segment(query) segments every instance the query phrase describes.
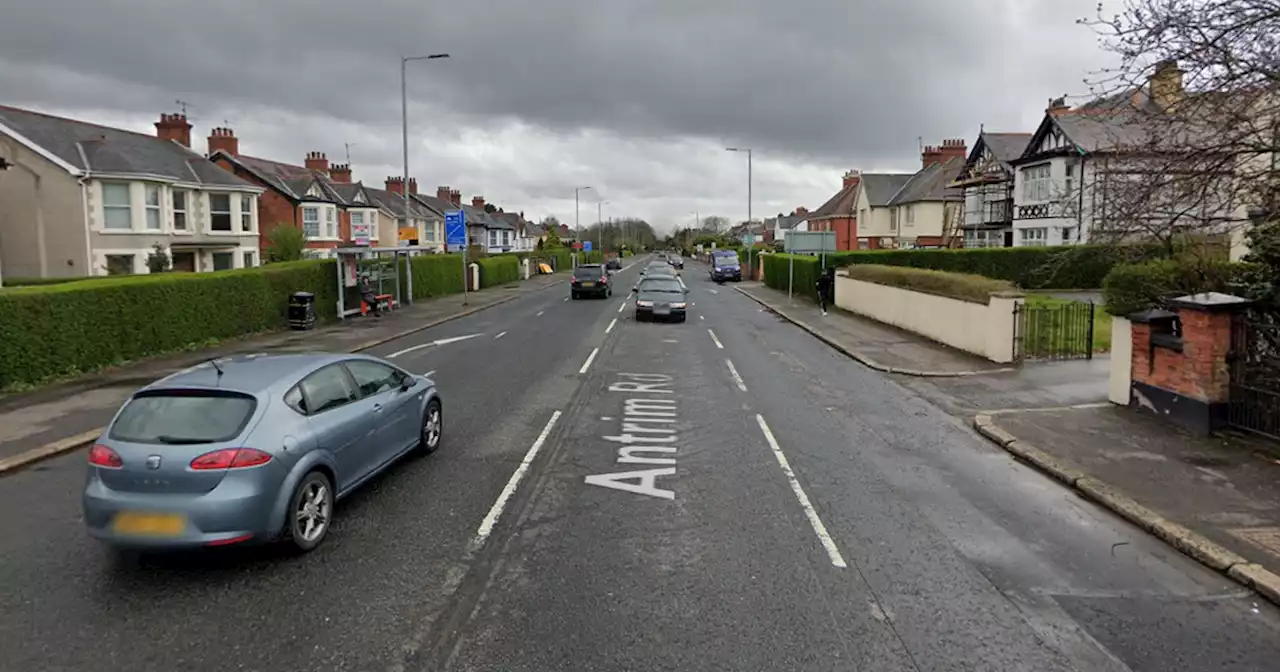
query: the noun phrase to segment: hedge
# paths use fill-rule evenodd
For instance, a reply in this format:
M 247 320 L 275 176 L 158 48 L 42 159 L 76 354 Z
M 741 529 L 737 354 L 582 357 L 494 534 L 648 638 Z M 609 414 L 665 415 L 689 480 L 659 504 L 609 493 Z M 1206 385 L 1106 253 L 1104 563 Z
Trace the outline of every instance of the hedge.
M 794 259 L 793 293 L 817 299 L 816 284 L 820 272 L 819 258 L 806 255 L 772 254 L 764 256 L 764 281 L 766 286 L 783 291 L 788 289 L 790 262 Z
M 1240 291 L 1240 285 L 1249 284 L 1261 269 L 1254 264 L 1184 259 L 1159 259 L 1136 264 L 1121 264 L 1112 269 L 1104 279 L 1103 292 L 1107 311 L 1113 315 L 1126 316 L 1155 306 L 1163 300 L 1181 295 L 1215 291 L 1249 295 L 1248 291 Z
M 409 257 L 409 261 L 413 284 L 413 299 L 416 300 L 463 292 L 464 271 L 460 254 L 437 254 Z
M 517 257 L 510 255 L 499 255 L 487 258 L 480 259 L 475 262 L 479 266 L 480 284 L 481 289 L 492 287 L 520 280 L 520 270 L 521 262 Z
M 873 283 L 944 296 L 970 302 L 988 304 L 991 293 L 1012 290 L 1014 286 L 1010 282 L 972 274 L 965 274 L 908 267 L 865 264 L 850 265 L 846 270 L 850 278 Z

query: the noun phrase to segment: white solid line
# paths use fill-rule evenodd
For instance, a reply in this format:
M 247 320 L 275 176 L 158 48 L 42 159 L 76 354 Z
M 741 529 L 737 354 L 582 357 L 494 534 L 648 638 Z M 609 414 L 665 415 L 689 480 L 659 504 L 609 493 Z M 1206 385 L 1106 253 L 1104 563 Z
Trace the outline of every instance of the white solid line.
M 529 469 L 558 419 L 561 415 L 561 411 L 557 410 L 552 415 L 524 457 L 522 461 L 510 478 L 491 509 L 482 521 L 475 538 L 474 545 L 478 548 L 484 545 L 502 513 L 508 501 Z
M 815 532 L 826 551 L 834 567 L 846 569 L 847 565 L 834 541 L 828 532 L 790 466 L 774 435 L 762 415 L 756 414 L 756 420 L 789 482 L 791 487 Z
M 732 377 L 737 386 L 741 391 L 746 392 L 747 388 L 744 381 L 736 369 L 731 360 L 727 359 L 725 361 L 728 367 Z
M 708 332 L 718 349 L 724 349 L 723 345 L 713 331 L 709 327 Z
M 625 300 L 624 300 L 619 307 L 618 312 L 620 313 L 624 311 L 626 307 L 627 303 Z
M 605 331 L 606 334 L 610 333 L 612 329 L 613 329 L 617 322 L 617 318 L 613 318 L 607 327 Z
M 589 368 L 597 354 L 598 354 L 599 348 L 595 348 L 591 353 L 584 364 L 579 370 L 579 374 L 585 374 Z
M 540 311 L 534 316 L 541 316 L 543 315 L 545 311 Z
M 507 331 L 503 331 L 498 334 L 494 337 L 496 339 L 494 340 L 499 339 L 506 335 Z

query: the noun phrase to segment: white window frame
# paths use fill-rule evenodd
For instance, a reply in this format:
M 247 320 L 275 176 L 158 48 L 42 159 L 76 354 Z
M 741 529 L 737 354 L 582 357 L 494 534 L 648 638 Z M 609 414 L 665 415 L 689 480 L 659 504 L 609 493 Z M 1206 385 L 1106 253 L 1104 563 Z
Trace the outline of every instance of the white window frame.
M 371 241 L 380 241 L 379 232 L 379 213 L 375 210 L 369 212 L 368 223 Z
M 1074 189 L 1075 171 L 1076 165 L 1073 163 L 1067 163 L 1065 166 L 1064 189 L 1063 195 L 1070 195 Z
M 132 214 L 132 192 L 130 183 L 114 182 L 103 182 L 101 186 L 102 195 L 103 229 L 114 231 L 127 231 L 133 229 Z M 108 195 L 109 189 L 117 189 L 122 187 L 126 198 L 124 204 L 109 202 Z M 124 213 L 125 226 L 111 225 L 111 212 Z
M 424 228 L 424 241 L 432 243 L 436 242 L 436 237 L 435 222 L 429 222 Z
M 304 206 L 302 209 L 302 229 L 305 237 L 309 239 L 316 239 L 320 238 L 321 228 L 320 206 Z M 314 234 L 309 230 L 308 225 L 314 225 Z M 315 217 L 311 220 L 307 219 L 309 214 Z
M 488 230 L 488 246 L 492 248 L 498 246 L 498 239 L 496 230 Z
M 510 247 L 511 243 L 511 240 L 510 236 L 511 232 L 504 230 L 502 233 L 502 247 Z
M 161 186 L 157 184 L 143 184 L 144 198 L 144 228 L 148 231 L 163 231 L 162 207 L 163 197 Z
M 338 238 L 338 231 L 336 209 L 334 206 L 325 206 L 325 230 L 326 238 L 333 239 Z
M 252 233 L 254 230 L 253 224 L 254 206 L 254 196 L 251 194 L 241 194 L 239 199 L 240 205 L 240 213 L 241 233 Z
M 1023 169 L 1023 187 L 1022 192 L 1023 200 L 1027 202 L 1045 202 L 1051 199 L 1050 187 L 1051 183 L 1051 164 L 1046 163 Z
M 1048 244 L 1048 231 L 1047 227 L 1030 227 L 1020 229 L 1020 242 L 1025 246 L 1043 246 Z
M 102 257 L 103 261 L 102 266 L 103 275 L 111 275 L 109 271 L 110 263 L 110 258 L 115 257 L 126 258 L 130 259 L 130 272 L 127 274 L 137 274 L 139 266 L 138 254 L 131 251 L 104 251 Z
M 232 193 L 219 192 L 219 193 L 209 193 L 209 231 L 212 233 L 234 233 L 234 214 L 232 210 Z M 226 208 L 220 211 L 214 203 L 217 198 L 226 198 Z M 217 228 L 216 218 L 220 216 L 226 216 L 226 229 Z
M 906 206 L 906 226 L 914 226 L 915 222 L 914 204 Z
M 190 206 L 191 191 L 183 189 L 173 189 L 171 194 L 173 218 L 173 228 L 175 232 L 189 232 L 189 221 L 188 210 Z
M 257 266 L 256 261 L 256 252 L 252 250 L 244 250 L 242 253 L 242 262 L 244 268 L 252 268 Z

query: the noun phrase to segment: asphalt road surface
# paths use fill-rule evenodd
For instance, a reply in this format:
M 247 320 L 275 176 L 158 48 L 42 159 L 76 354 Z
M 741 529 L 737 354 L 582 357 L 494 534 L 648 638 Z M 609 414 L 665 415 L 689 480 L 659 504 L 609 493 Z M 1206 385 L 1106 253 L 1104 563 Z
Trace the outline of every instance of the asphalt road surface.
M 78 515 L 84 454 L 67 455 L 0 481 L 0 670 L 864 670 L 1123 671 L 1276 670 L 1280 654 L 1280 614 L 1244 590 L 1023 466 L 908 389 L 837 354 L 730 289 L 707 282 L 703 265 L 688 263 L 690 318 L 685 324 L 636 323 L 621 291 L 610 300 L 565 301 L 569 288 L 550 289 L 388 344 L 375 351 L 416 372 L 434 372 L 445 396 L 446 444 L 428 459 L 405 462 L 340 504 L 333 531 L 321 550 L 299 558 L 268 549 L 237 549 L 116 564 L 84 534 Z M 638 266 L 615 278 L 623 291 L 635 282 Z

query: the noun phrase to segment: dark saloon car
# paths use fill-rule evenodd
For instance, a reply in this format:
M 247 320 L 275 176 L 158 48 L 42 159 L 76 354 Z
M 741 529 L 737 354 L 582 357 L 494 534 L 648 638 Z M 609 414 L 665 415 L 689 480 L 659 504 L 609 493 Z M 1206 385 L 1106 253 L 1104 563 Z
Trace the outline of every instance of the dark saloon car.
M 604 266 L 597 264 L 586 264 L 578 266 L 574 269 L 571 281 L 571 298 L 575 300 L 588 296 L 607 298 L 613 295 L 610 280 Z
M 622 268 L 622 264 L 620 258 L 616 257 L 612 257 L 606 261 L 606 269 L 609 271 L 620 271 Z
M 642 279 L 636 287 L 635 316 L 637 321 L 660 319 L 682 322 L 686 320 L 687 313 L 686 290 L 679 280 L 671 277 L 655 276 Z

